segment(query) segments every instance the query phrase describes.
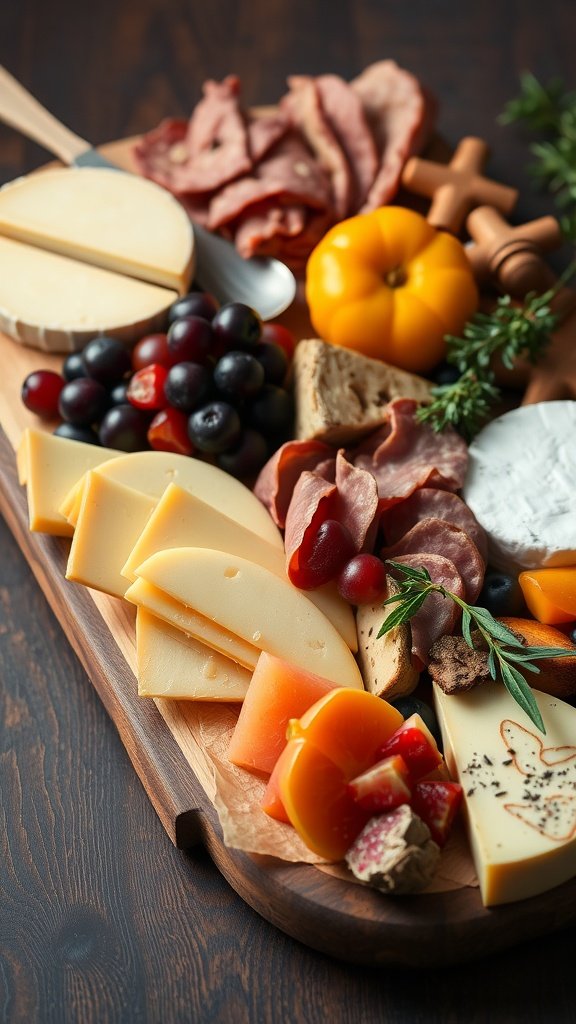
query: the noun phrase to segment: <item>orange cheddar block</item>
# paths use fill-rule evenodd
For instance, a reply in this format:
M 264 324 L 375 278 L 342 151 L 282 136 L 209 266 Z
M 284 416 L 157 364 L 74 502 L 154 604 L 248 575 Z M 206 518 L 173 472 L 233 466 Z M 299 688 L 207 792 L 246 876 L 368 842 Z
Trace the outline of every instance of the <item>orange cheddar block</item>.
M 560 624 L 576 620 L 576 566 L 568 566 L 525 571 L 519 574 L 519 581 L 526 604 L 531 613 L 538 621 L 548 624 Z
M 286 733 L 290 719 L 301 717 L 317 700 L 334 688 L 335 684 L 313 673 L 298 667 L 263 651 L 259 657 L 228 750 L 228 757 L 236 765 L 252 770 L 271 773 L 286 743 Z

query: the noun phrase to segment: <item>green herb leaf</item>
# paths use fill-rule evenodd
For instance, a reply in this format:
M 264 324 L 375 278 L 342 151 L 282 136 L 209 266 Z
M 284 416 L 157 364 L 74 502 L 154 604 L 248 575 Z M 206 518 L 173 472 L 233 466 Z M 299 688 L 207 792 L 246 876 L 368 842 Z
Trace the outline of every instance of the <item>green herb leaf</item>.
M 539 708 L 532 692 L 521 673 L 516 669 L 502 661 L 500 667 L 503 682 L 511 696 L 527 715 L 535 726 L 544 734 L 546 732 Z

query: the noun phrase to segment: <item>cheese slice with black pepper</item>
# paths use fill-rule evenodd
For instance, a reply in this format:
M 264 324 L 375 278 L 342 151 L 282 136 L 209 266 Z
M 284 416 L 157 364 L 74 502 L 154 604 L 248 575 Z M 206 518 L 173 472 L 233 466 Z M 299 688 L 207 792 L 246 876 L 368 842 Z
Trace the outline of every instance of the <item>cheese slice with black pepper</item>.
M 452 774 L 463 786 L 469 838 L 484 904 L 488 906 L 512 902 L 543 893 L 576 876 L 576 709 L 558 699 L 533 690 L 547 733 L 541 734 L 510 696 L 502 684 L 488 683 L 461 695 L 446 695 L 435 685 L 434 697 L 443 737 L 445 758 Z

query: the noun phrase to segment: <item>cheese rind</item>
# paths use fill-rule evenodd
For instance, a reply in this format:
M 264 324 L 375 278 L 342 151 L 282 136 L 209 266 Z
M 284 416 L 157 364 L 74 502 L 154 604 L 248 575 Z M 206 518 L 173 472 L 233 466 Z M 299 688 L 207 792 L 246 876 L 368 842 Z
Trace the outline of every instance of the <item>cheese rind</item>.
M 89 470 L 103 462 L 107 462 L 124 455 L 124 453 L 59 437 L 40 430 L 29 428 L 22 437 L 19 448 L 22 452 L 21 470 L 26 476 L 30 530 L 60 536 L 71 536 L 74 530 L 66 521 L 59 511 L 64 495 L 69 492 L 73 484 Z
M 194 495 L 173 484 L 169 484 L 139 536 L 122 569 L 122 575 L 132 582 L 136 578 L 138 566 L 157 551 L 186 546 L 205 547 L 239 555 L 286 579 L 285 556 L 282 549 L 265 541 L 255 533 Z M 328 585 L 314 591 L 307 591 L 306 596 L 320 608 L 338 630 L 352 651 L 357 650 L 357 635 L 351 606 L 339 596 L 334 586 Z
M 181 631 L 161 621 L 142 608 L 138 608 L 136 620 L 136 639 L 138 690 L 139 696 L 146 697 L 211 701 L 243 701 L 251 679 L 251 673 L 236 663 L 186 635 Z
M 170 193 L 147 179 L 113 169 L 84 167 L 80 168 L 56 168 L 17 179 L 0 189 L 0 235 L 89 264 L 171 289 L 180 294 L 185 294 L 193 273 L 193 235 L 191 223 L 184 209 Z
M 362 677 L 352 654 L 339 633 L 322 612 L 301 592 L 273 573 L 242 558 L 218 551 L 201 548 L 176 548 L 153 555 L 137 569 L 139 577 L 183 604 L 260 649 L 311 671 L 340 685 L 363 689 Z
M 574 500 L 574 482 L 576 478 L 576 449 L 573 442 L 576 431 L 576 401 L 551 401 L 520 407 L 494 420 L 477 435 L 469 448 L 469 467 L 463 491 L 464 499 L 488 534 L 490 564 L 505 570 L 513 570 L 576 564 L 576 518 Z
M 502 684 L 490 682 L 461 695 L 447 695 L 434 685 L 434 697 L 444 742 L 444 754 L 451 772 L 463 786 L 470 843 L 485 905 L 490 906 L 528 898 L 558 886 L 576 875 L 576 709 L 556 698 L 533 690 L 547 733 L 542 735 L 523 713 Z
M 176 291 L 123 276 L 0 236 L 0 329 L 16 341 L 44 351 L 67 352 L 79 350 L 96 335 L 107 334 L 130 344 L 146 333 L 163 328 L 168 309 L 178 296 Z

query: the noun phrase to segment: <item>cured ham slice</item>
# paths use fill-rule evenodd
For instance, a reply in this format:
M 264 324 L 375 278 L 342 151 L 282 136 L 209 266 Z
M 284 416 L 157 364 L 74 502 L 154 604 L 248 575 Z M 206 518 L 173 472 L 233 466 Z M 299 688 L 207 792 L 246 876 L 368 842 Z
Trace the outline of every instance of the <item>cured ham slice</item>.
M 465 596 L 468 603 L 474 603 L 477 599 L 483 584 L 485 564 L 475 544 L 463 530 L 441 519 L 428 518 L 418 521 L 395 545 L 383 549 L 381 553 L 383 558 L 396 560 L 397 556 L 406 555 L 418 556 L 420 552 L 441 555 L 449 559 L 456 568 L 464 584 Z
M 419 488 L 427 486 L 456 491 L 462 487 L 466 471 L 468 456 L 466 443 L 455 431 L 448 429 L 438 434 L 427 424 L 420 424 L 416 418 L 417 402 L 407 399 L 396 399 L 388 404 L 386 424 L 357 448 L 353 460 L 355 465 L 367 470 L 376 477 L 382 509 L 387 508 L 408 497 Z
M 423 487 L 417 490 L 407 499 L 386 510 L 381 517 L 381 523 L 387 544 L 394 545 L 420 520 L 429 518 L 442 519 L 463 530 L 476 545 L 484 561 L 487 561 L 487 541 L 485 532 L 470 509 L 460 497 L 452 492 L 436 488 Z
M 458 606 L 453 601 L 433 592 L 427 597 L 422 606 L 410 621 L 412 640 L 412 654 L 424 666 L 428 664 L 430 649 L 435 641 L 442 636 L 453 632 L 460 614 Z M 397 555 L 393 561 L 415 568 L 424 568 L 429 572 L 432 582 L 442 585 L 460 598 L 464 598 L 465 590 L 461 576 L 451 560 L 441 555 L 425 553 Z M 395 575 L 394 569 L 389 569 L 390 575 Z
M 303 472 L 313 470 L 317 465 L 325 460 L 334 458 L 334 449 L 323 442 L 313 441 L 290 441 L 281 446 L 268 461 L 262 469 L 255 483 L 254 492 L 270 513 L 275 523 L 281 528 L 285 526 L 287 513 L 296 484 Z

